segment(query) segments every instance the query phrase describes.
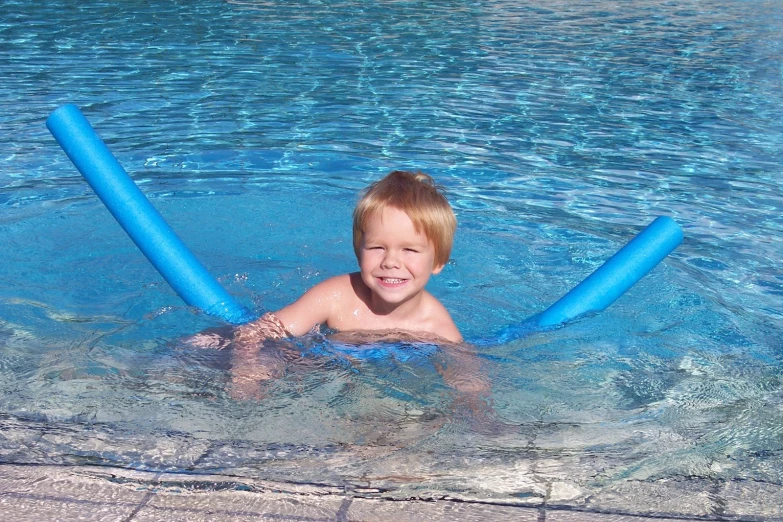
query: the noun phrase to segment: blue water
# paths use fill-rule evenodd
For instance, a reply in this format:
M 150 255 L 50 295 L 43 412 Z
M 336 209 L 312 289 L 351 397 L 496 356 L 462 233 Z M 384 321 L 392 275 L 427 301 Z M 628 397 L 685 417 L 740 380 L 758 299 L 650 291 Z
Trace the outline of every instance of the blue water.
M 542 498 L 554 475 L 571 486 L 575 496 L 561 499 L 602 509 L 600 494 L 634 482 L 652 484 L 697 478 L 707 484 L 783 485 L 783 250 L 781 243 L 783 192 L 783 11 L 777 1 L 611 2 L 268 2 L 244 1 L 94 3 L 6 1 L 0 7 L 0 301 L 0 462 L 114 465 L 331 485 L 399 498 L 461 498 L 522 503 Z M 43 126 L 46 116 L 63 103 L 77 103 L 130 174 L 195 253 L 241 302 L 257 311 L 277 309 L 325 277 L 354 269 L 349 217 L 359 189 L 394 168 L 422 169 L 445 186 L 459 219 L 453 260 L 430 284 L 468 338 L 482 338 L 544 309 L 598 266 L 657 215 L 670 215 L 682 225 L 686 238 L 678 250 L 608 310 L 482 353 L 483 369 L 491 378 L 498 425 L 489 430 L 452 406 L 450 393 L 430 365 L 413 361 L 353 366 L 338 357 L 306 357 L 270 388 L 266 403 L 237 403 L 226 394 L 227 362 L 219 352 L 187 350 L 178 339 L 220 322 L 187 308 L 153 270 L 101 205 Z M 330 349 L 330 340 L 315 335 L 300 341 L 302 351 Z

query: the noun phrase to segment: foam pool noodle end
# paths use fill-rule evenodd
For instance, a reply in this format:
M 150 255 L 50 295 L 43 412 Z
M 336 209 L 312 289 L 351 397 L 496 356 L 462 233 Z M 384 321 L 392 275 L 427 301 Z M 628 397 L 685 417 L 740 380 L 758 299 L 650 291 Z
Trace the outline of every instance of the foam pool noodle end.
M 589 313 L 599 312 L 605 309 L 648 273 L 677 247 L 683 241 L 683 231 L 672 218 L 661 216 L 656 219 L 627 244 L 579 284 L 543 312 L 537 314 L 518 324 L 503 328 L 494 339 L 480 340 L 474 344 L 485 345 L 502 345 L 540 330 L 557 326 Z
M 47 127 L 79 171 L 124 230 L 164 278 L 188 305 L 196 307 L 209 314 L 220 317 L 230 323 L 241 324 L 254 318 L 250 312 L 239 304 L 204 267 L 170 227 L 136 185 L 76 106 L 69 104 L 56 109 L 46 121 Z

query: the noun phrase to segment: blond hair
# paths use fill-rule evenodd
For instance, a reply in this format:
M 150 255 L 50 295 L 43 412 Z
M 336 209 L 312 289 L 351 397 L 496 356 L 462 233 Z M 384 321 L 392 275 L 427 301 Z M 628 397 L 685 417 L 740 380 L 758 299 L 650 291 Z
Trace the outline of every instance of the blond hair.
M 432 243 L 435 253 L 434 263 L 436 267 L 445 265 L 449 258 L 456 229 L 456 218 L 448 201 L 430 175 L 419 172 L 393 171 L 382 179 L 370 185 L 363 193 L 353 213 L 353 243 L 357 260 L 360 254 L 363 237 L 363 231 L 369 220 L 389 206 L 402 211 L 410 218 L 417 233 L 422 233 Z

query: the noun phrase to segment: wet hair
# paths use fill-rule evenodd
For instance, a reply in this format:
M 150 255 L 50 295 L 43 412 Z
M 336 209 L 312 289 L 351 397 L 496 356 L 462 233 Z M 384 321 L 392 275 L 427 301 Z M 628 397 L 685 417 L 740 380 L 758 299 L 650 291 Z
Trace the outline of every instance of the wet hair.
M 440 189 L 429 175 L 419 172 L 394 171 L 365 189 L 353 213 L 353 242 L 355 254 L 359 258 L 363 237 L 363 231 L 368 221 L 388 206 L 402 211 L 410 218 L 417 233 L 422 233 L 433 244 L 435 255 L 434 262 L 436 267 L 445 265 L 449 258 L 456 229 L 456 218 L 448 201 Z

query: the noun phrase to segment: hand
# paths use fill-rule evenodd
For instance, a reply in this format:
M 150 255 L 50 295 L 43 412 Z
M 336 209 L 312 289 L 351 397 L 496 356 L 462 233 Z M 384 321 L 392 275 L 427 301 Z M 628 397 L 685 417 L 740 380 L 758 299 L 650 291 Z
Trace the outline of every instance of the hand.
M 193 348 L 222 350 L 230 345 L 232 341 L 232 333 L 230 328 L 211 328 L 184 339 L 183 343 Z
M 281 357 L 276 356 L 276 351 L 263 346 L 263 344 L 242 344 L 235 341 L 232 346 L 231 361 L 231 377 L 228 389 L 229 395 L 233 398 L 239 400 L 263 400 L 266 396 L 264 384 L 283 376 L 285 372 L 285 364 Z
M 504 423 L 495 410 L 492 401 L 491 396 L 483 394 L 469 394 L 461 393 L 456 396 L 453 404 L 454 412 L 453 416 L 456 422 L 464 423 L 469 428 L 471 432 L 482 435 L 495 437 L 507 434 L 517 433 L 517 427 Z

